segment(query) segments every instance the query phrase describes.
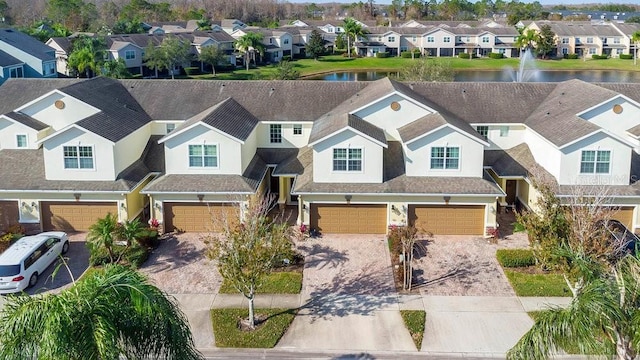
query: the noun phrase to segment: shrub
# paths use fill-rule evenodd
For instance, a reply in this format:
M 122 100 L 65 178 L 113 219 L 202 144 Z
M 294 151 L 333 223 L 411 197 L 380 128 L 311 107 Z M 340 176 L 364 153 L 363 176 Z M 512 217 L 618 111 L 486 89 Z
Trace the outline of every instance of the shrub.
M 461 59 L 469 59 L 470 57 L 469 53 L 463 52 L 457 55 Z M 477 58 L 477 56 L 476 54 L 472 54 L 472 58 Z
M 137 268 L 145 262 L 149 255 L 149 250 L 145 247 L 133 243 L 130 247 L 122 246 L 114 246 L 113 250 L 116 258 L 120 258 L 119 264 L 120 263 Z M 90 250 L 89 264 L 92 266 L 99 266 L 111 263 L 111 259 L 107 250 L 105 247 L 92 247 Z
M 633 59 L 633 55 L 631 54 L 620 54 L 619 58 L 625 60 L 629 60 Z
M 592 57 L 592 59 L 597 60 L 601 60 L 608 59 L 608 55 L 601 55 L 593 54 Z
M 419 50 L 417 51 L 413 50 L 415 51 L 405 51 L 400 54 L 402 58 L 420 58 L 421 56 L 421 54 Z
M 533 251 L 528 249 L 501 249 L 497 251 L 496 256 L 500 264 L 504 267 L 524 267 L 531 266 L 536 264 L 536 260 Z
M 379 52 L 377 53 L 376 54 L 376 58 L 385 58 L 389 57 L 389 53 L 387 52 Z
M 192 75 L 196 75 L 200 74 L 200 68 L 198 67 L 185 67 L 184 70 L 186 75 L 188 76 Z
M 285 55 L 283 56 L 281 61 L 291 61 L 292 57 L 289 55 Z
M 500 59 L 504 58 L 504 54 L 500 53 L 496 53 L 492 52 L 488 54 L 488 57 L 492 59 Z
M 150 248 L 155 248 L 158 244 L 158 233 L 156 229 L 148 228 L 141 231 L 136 239 L 140 246 Z
M 578 59 L 578 54 L 572 53 L 568 54 L 563 54 L 563 58 L 566 59 Z

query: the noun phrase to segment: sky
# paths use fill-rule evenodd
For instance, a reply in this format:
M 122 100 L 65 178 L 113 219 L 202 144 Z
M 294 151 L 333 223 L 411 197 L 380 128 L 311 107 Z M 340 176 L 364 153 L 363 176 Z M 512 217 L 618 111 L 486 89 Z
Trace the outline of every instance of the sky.
M 597 1 L 573 0 L 537 0 L 543 5 L 559 5 L 582 4 L 588 3 L 591 4 L 595 3 L 604 4 L 637 4 L 637 0 L 601 0 Z M 316 4 L 337 2 L 338 3 L 351 3 L 360 1 L 352 0 L 316 0 L 312 1 L 308 0 L 286 0 L 292 3 L 308 3 L 315 2 Z M 376 0 L 375 3 L 382 5 L 386 4 L 390 4 L 391 0 Z M 533 2 L 533 0 L 520 0 L 524 3 Z M 475 0 L 468 0 L 471 2 L 475 2 Z

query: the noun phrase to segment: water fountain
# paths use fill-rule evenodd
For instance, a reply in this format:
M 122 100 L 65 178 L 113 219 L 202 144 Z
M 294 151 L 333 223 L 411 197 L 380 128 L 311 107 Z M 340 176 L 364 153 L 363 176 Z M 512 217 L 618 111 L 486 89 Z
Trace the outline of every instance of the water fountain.
M 519 66 L 517 70 L 509 69 L 508 70 L 513 82 L 526 82 L 535 81 L 539 73 L 539 72 L 535 65 L 535 59 L 530 49 L 527 49 L 522 55 L 519 62 Z

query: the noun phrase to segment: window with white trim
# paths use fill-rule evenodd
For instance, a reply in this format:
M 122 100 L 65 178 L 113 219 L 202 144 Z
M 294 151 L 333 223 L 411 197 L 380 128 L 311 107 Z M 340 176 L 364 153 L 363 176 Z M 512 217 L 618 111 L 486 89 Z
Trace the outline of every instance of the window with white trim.
M 27 135 L 25 134 L 17 134 L 16 137 L 16 144 L 17 148 L 26 148 L 28 145 L 27 139 Z
M 212 167 L 210 168 L 218 167 L 218 158 L 217 145 L 206 145 L 189 145 L 189 167 Z
M 488 126 L 477 126 L 476 129 L 476 130 L 486 141 L 488 138 Z
M 282 143 L 282 125 L 278 124 L 270 124 L 270 143 Z
M 333 148 L 333 171 L 350 171 L 357 172 L 362 171 L 362 149 L 358 148 Z
M 288 38 L 284 38 L 283 40 L 283 44 L 289 44 L 289 39 Z
M 128 60 L 132 60 L 136 58 L 134 50 L 126 50 L 125 53 L 125 59 Z
M 293 127 L 293 135 L 302 135 L 302 124 L 294 124 Z
M 168 134 L 174 130 L 175 130 L 176 124 L 174 123 L 167 123 L 166 126 L 166 134 Z
M 568 44 L 569 42 L 569 38 L 563 37 L 562 40 L 562 44 Z
M 427 36 L 427 41 L 428 43 L 432 43 L 436 41 L 435 40 L 434 36 Z
M 56 66 L 55 62 L 52 62 L 48 63 L 44 63 L 43 69 L 44 75 L 52 75 L 56 73 Z
M 15 68 L 11 68 L 10 71 L 10 78 L 20 78 L 24 77 L 23 70 L 23 68 L 21 67 L 17 67 Z
M 583 174 L 605 174 L 609 173 L 610 167 L 610 163 L 611 151 L 607 150 L 583 150 L 581 154 L 580 173 Z
M 94 169 L 93 147 L 91 146 L 63 146 L 64 168 L 67 169 Z
M 430 169 L 459 169 L 459 147 L 431 147 L 431 158 Z
M 613 37 L 613 43 L 615 44 L 619 44 L 621 43 L 621 39 L 619 37 L 615 37 L 614 39 Z
M 443 38 L 443 42 L 446 43 L 452 42 L 451 41 L 451 37 L 449 36 L 444 36 Z
M 507 126 L 501 126 L 500 129 L 500 137 L 507 137 L 509 134 L 509 127 Z
M 568 54 L 568 48 L 562 48 L 562 54 L 564 55 Z
M 588 44 L 592 44 L 594 42 L 594 38 L 592 37 L 587 37 L 586 43 L 587 42 Z
M 489 39 L 490 40 L 489 36 L 483 36 L 482 39 L 482 43 L 489 43 Z
M 395 42 L 395 36 L 389 36 L 388 38 L 388 42 Z
M 597 49 L 595 47 L 591 47 L 590 49 L 589 47 L 589 54 L 595 54 L 597 53 Z

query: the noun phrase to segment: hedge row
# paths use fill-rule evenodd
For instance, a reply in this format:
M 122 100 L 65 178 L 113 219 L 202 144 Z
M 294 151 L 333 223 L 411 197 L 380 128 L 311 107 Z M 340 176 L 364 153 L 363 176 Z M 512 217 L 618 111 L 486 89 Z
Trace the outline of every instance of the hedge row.
M 500 264 L 504 267 L 510 268 L 513 267 L 525 267 L 535 265 L 536 261 L 535 257 L 532 250 L 524 249 L 501 249 L 497 251 L 496 256 Z

